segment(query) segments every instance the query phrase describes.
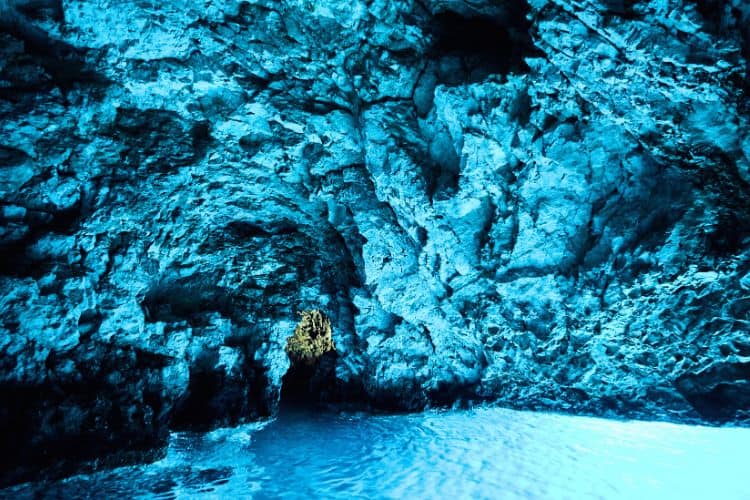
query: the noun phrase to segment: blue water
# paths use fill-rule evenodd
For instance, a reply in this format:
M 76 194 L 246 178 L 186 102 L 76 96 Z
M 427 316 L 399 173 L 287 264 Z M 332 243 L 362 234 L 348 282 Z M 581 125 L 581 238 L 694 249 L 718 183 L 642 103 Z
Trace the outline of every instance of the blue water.
M 413 415 L 385 416 L 342 414 L 286 414 L 273 421 L 200 434 L 178 433 L 172 436 L 166 458 L 152 464 L 122 468 L 49 483 L 29 483 L 1 493 L 12 497 L 89 498 L 399 498 L 520 498 L 581 499 L 593 498 L 634 499 L 750 499 L 750 429 L 686 426 L 663 423 L 629 422 L 494 409 L 480 409 L 469 411 L 431 412 Z

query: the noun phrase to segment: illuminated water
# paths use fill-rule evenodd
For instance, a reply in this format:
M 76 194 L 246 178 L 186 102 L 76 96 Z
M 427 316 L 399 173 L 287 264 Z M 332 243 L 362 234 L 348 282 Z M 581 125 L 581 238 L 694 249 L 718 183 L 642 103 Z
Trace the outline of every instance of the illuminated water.
M 275 421 L 200 434 L 174 434 L 166 458 L 157 463 L 80 476 L 49 484 L 28 484 L 0 493 L 0 497 L 22 498 L 42 494 L 41 498 L 386 498 L 529 498 L 718 499 L 750 499 L 750 429 L 697 427 L 660 423 L 626 422 L 496 409 L 482 409 L 471 411 L 434 412 L 403 416 L 316 414 L 285 415 Z

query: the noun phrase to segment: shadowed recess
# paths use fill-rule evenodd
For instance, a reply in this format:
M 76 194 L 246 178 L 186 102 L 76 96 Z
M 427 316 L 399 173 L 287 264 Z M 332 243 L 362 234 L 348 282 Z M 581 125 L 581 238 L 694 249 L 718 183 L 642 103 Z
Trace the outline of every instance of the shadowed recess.
M 477 14 L 466 16 L 453 11 L 444 11 L 435 15 L 431 26 L 433 35 L 432 55 L 436 59 L 447 57 L 458 57 L 461 62 L 462 75 L 445 75 L 451 78 L 472 82 L 480 81 L 491 74 L 526 73 L 529 69 L 523 58 L 535 55 L 537 51 L 529 34 L 529 23 L 526 18 L 528 7 L 525 2 L 520 2 L 509 9 L 508 15 L 501 19 Z

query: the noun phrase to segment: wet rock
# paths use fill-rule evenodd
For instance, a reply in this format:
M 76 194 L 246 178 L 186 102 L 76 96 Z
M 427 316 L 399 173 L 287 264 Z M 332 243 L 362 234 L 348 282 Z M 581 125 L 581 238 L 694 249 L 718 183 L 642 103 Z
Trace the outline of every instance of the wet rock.
M 210 1 L 203 4 L 73 1 L 1 3 L 0 42 L 0 375 L 4 416 L 17 430 L 1 451 L 26 445 L 0 483 L 29 476 L 34 468 L 63 459 L 64 443 L 76 442 L 80 455 L 67 457 L 71 463 L 160 445 L 169 427 L 227 425 L 275 413 L 289 364 L 284 348 L 300 310 L 319 309 L 331 319 L 337 355 L 321 376 L 320 399 L 401 410 L 485 401 L 516 407 L 687 421 L 748 423 L 747 384 L 750 254 L 748 58 L 748 8 L 742 1 L 708 2 L 531 0 L 527 2 L 452 1 Z

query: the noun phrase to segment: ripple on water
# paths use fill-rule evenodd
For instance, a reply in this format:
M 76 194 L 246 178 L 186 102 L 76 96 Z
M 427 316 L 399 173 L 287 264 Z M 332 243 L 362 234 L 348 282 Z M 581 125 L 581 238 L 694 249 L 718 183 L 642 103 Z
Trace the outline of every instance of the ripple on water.
M 429 412 L 415 415 L 381 416 L 303 412 L 284 414 L 273 422 L 203 433 L 174 433 L 166 457 L 155 463 L 72 477 L 61 481 L 29 483 L 0 492 L 0 497 L 27 498 L 254 498 L 280 497 L 291 498 L 428 498 L 639 498 L 750 498 L 750 483 L 746 482 L 745 450 L 750 449 L 750 429 L 697 427 L 661 423 L 627 422 L 496 409 L 480 409 L 472 411 Z

